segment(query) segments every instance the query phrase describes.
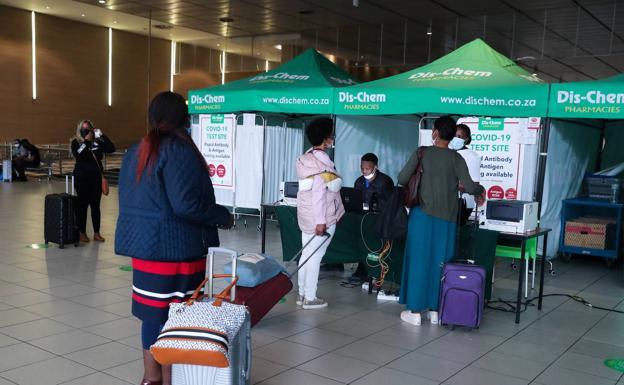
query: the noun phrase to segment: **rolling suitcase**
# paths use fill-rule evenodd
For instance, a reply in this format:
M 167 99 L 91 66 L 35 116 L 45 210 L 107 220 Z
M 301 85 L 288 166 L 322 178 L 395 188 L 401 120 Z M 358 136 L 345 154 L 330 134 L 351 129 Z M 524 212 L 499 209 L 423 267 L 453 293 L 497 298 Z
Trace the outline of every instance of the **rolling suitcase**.
M 230 348 L 229 353 L 229 367 L 225 368 L 220 368 L 208 366 L 181 364 L 176 364 L 172 365 L 172 385 L 250 385 L 251 363 L 251 319 L 248 311 L 246 318 L 235 339 L 229 344 Z M 232 277 L 236 277 L 236 261 L 238 254 L 230 250 L 218 248 L 210 248 L 209 252 L 207 276 L 209 279 L 203 292 L 208 295 L 208 299 L 212 297 L 214 283 L 213 282 L 214 256 L 215 252 L 227 254 L 231 256 L 232 262 Z M 234 286 L 230 292 L 230 299 L 234 303 L 238 303 L 237 298 L 238 287 Z
M 485 290 L 486 272 L 484 267 L 477 265 L 458 263 L 446 263 L 443 268 L 440 301 L 440 322 L 442 325 L 457 326 L 463 326 L 471 328 L 478 328 L 482 319 L 485 302 Z
M 293 287 L 292 278 L 308 261 L 325 242 L 330 238 L 327 233 L 324 240 L 310 256 L 308 259 L 301 264 L 291 273 L 280 273 L 267 281 L 255 287 L 236 287 L 236 295 L 234 303 L 247 306 L 251 315 L 251 327 L 255 326 L 281 299 L 291 291 Z M 237 252 L 229 249 L 219 248 L 211 248 L 209 251 L 209 259 L 212 260 L 215 252 L 222 253 L 230 255 L 233 260 L 238 256 Z M 311 238 L 295 256 L 293 260 L 297 259 L 314 238 Z M 210 266 L 207 273 L 212 274 Z
M 458 219 L 458 226 L 456 244 L 455 263 L 446 263 L 443 268 L 441 280 L 439 313 L 441 325 L 458 326 L 464 326 L 470 328 L 478 328 L 481 321 L 485 304 L 486 270 L 483 266 L 475 265 L 472 260 L 467 260 L 467 263 L 461 263 L 457 260 L 460 252 L 459 242 L 460 226 L 461 219 Z M 477 209 L 475 225 L 478 230 L 478 211 Z M 461 211 L 457 214 L 461 218 Z
M 10 182 L 12 181 L 12 161 L 10 160 L 3 160 L 2 163 L 2 171 L 3 181 Z
M 67 244 L 73 244 L 78 247 L 79 239 L 79 233 L 76 222 L 75 213 L 77 202 L 77 197 L 69 193 L 69 184 L 67 176 L 66 183 L 66 193 L 46 195 L 45 199 L 44 216 L 44 241 L 46 245 L 50 242 L 57 243 L 61 249 Z M 73 185 L 73 177 L 72 179 L 72 187 Z

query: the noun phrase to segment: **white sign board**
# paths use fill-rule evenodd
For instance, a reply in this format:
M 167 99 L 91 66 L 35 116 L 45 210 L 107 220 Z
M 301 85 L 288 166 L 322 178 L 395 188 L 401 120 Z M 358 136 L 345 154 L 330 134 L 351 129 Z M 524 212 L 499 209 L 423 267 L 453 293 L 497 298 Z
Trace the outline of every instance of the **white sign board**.
M 200 115 L 200 150 L 208 165 L 210 175 L 212 180 L 213 186 L 226 189 L 234 189 L 234 147 L 235 121 L 232 115 L 211 114 L 213 115 Z
M 480 182 L 486 190 L 486 199 L 502 199 L 515 200 L 523 196 L 523 176 L 525 168 L 524 145 L 532 145 L 536 143 L 540 120 L 536 118 L 467 118 L 459 118 L 458 123 L 467 124 L 471 128 L 472 140 L 469 147 L 481 155 L 481 178 Z M 480 214 L 484 218 L 485 205 L 480 208 Z

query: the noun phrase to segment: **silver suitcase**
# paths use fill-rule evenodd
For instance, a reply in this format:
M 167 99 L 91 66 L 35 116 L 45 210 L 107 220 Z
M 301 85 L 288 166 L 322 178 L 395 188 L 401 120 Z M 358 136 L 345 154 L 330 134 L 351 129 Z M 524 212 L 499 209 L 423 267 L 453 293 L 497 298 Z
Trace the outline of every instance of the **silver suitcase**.
M 11 182 L 12 180 L 12 161 L 10 160 L 3 160 L 2 162 L 3 180 L 7 182 Z
M 172 365 L 172 385 L 250 385 L 251 363 L 251 322 L 249 313 L 247 313 L 245 321 L 238 334 L 230 346 L 230 366 L 227 368 L 219 368 L 207 366 L 179 364 Z M 236 276 L 236 260 L 239 254 L 232 250 L 221 248 L 210 248 L 208 254 L 207 276 L 212 277 L 214 268 L 214 257 L 215 253 L 229 255 L 232 260 L 232 276 Z M 205 292 L 212 296 L 213 291 L 213 279 L 211 277 L 206 285 Z M 230 293 L 230 298 L 235 299 L 235 287 L 233 287 Z

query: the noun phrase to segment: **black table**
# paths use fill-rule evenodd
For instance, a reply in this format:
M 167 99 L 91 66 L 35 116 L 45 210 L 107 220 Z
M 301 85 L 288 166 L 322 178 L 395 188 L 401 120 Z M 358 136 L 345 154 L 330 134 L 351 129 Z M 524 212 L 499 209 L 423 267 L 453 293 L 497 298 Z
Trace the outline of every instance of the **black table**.
M 548 233 L 553 230 L 546 228 L 537 228 L 536 230 L 524 233 L 517 233 L 499 232 L 499 239 L 502 238 L 521 242 L 521 259 L 519 265 L 518 289 L 517 294 L 515 323 L 518 324 L 520 320 L 521 304 L 522 293 L 525 264 L 526 241 L 535 238 L 543 237 L 543 253 L 540 264 L 540 280 L 538 306 L 538 310 L 542 309 L 544 277 L 545 266 L 547 250 L 547 243 Z

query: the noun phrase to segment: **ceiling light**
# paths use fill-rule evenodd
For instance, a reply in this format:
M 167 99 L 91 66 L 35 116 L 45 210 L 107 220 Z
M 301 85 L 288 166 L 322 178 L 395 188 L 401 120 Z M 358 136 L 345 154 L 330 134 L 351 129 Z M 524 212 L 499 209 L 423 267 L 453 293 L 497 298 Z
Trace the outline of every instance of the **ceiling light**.
M 85 17 L 87 15 L 83 13 L 82 12 L 81 17 Z
M 52 8 L 48 5 L 46 5 L 45 7 L 46 9 L 50 9 Z
M 217 43 L 217 47 L 220 47 L 222 45 L 219 43 Z
M 115 20 L 112 22 L 115 24 L 119 23 Z
M 426 34 L 430 36 L 431 34 L 432 36 L 432 29 L 429 25 L 429 27 L 427 27 L 427 31 Z
M 101 4 L 105 4 L 106 2 L 106 0 L 99 0 L 98 2 Z
M 282 45 L 280 44 L 278 44 L 273 47 L 277 48 L 275 49 L 282 50 Z

